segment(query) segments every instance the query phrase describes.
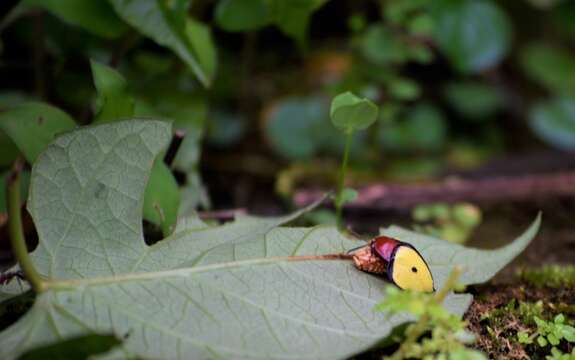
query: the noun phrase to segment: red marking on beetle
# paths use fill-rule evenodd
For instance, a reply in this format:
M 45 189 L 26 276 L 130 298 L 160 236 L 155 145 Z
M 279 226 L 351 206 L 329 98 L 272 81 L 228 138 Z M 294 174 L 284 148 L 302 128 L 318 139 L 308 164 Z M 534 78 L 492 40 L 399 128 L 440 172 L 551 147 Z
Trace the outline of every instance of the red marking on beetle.
M 405 243 L 386 236 L 378 236 L 370 241 L 366 246 L 362 247 L 353 253 L 353 260 L 356 267 L 360 270 L 377 274 L 384 274 L 389 272 L 389 266 L 396 251 L 399 246 L 405 245 Z
M 378 236 L 371 241 L 370 244 L 372 251 L 379 255 L 381 258 L 387 262 L 390 262 L 392 257 L 393 253 L 397 247 L 403 244 L 403 243 L 395 239 L 385 236 Z

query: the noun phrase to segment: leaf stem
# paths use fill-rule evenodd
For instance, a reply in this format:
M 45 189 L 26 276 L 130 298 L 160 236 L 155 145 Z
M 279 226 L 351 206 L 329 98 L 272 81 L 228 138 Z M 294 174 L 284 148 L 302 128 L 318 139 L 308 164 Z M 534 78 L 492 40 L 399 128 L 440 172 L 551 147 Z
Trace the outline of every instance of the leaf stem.
M 347 167 L 351 145 L 353 137 L 353 130 L 349 128 L 346 132 L 346 140 L 343 159 L 342 164 L 339 175 L 338 186 L 338 190 L 335 203 L 336 209 L 336 219 L 337 225 L 340 230 L 343 228 L 342 219 L 342 213 L 343 203 L 342 198 L 345 180 L 345 176 L 347 171 Z
M 424 313 L 415 324 L 407 328 L 406 333 L 406 339 L 401 344 L 399 348 L 392 356 L 387 359 L 391 360 L 399 360 L 408 358 L 407 350 L 413 347 L 413 346 L 417 341 L 429 328 L 431 319 L 428 313 Z M 431 303 L 442 304 L 446 297 L 456 286 L 462 271 L 461 267 L 457 266 L 452 271 L 445 284 L 429 301 Z
M 132 281 L 140 281 L 151 280 L 170 277 L 184 277 L 203 272 L 227 269 L 245 266 L 252 266 L 276 264 L 284 262 L 307 261 L 349 261 L 353 259 L 353 254 L 345 254 L 337 253 L 335 254 L 313 255 L 294 256 L 259 258 L 200 266 L 153 272 L 130 273 L 104 277 L 87 278 L 66 280 L 52 280 L 43 283 L 44 289 L 55 289 L 68 288 L 74 286 L 89 286 Z
M 34 266 L 29 255 L 23 231 L 20 204 L 20 176 L 23 164 L 22 158 L 18 158 L 14 163 L 12 170 L 7 180 L 7 204 L 9 220 L 9 229 L 10 239 L 14 254 L 27 280 L 35 292 L 43 291 L 44 285 L 40 276 Z

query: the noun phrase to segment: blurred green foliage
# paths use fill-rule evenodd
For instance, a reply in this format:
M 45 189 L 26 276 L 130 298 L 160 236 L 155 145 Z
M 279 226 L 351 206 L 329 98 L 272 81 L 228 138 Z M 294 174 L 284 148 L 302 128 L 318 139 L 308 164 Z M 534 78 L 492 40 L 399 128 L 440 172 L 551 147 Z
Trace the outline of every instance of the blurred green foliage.
M 416 231 L 423 233 L 452 242 L 462 244 L 467 241 L 477 226 L 479 226 L 482 220 L 482 214 L 480 208 L 470 203 L 458 203 L 454 204 L 438 203 L 433 204 L 424 204 L 416 206 L 412 211 L 412 217 L 415 222 L 414 227 Z
M 565 150 L 575 149 L 575 62 L 572 49 L 575 38 L 575 2 L 571 0 L 508 2 L 492 0 L 379 0 L 360 2 L 345 0 L 96 0 L 9 0 L 4 7 L 9 10 L 0 22 L 0 166 L 4 170 L 21 150 L 30 163 L 54 135 L 73 126 L 137 117 L 153 117 L 171 121 L 187 135 L 169 170 L 180 175 L 165 178 L 172 194 L 176 185 L 180 194 L 162 206 L 163 211 L 148 212 L 148 218 L 172 217 L 211 205 L 199 173 L 202 146 L 232 155 L 257 151 L 287 167 L 295 160 L 299 166 L 342 156 L 345 140 L 330 123 L 329 99 L 348 91 L 377 105 L 379 116 L 367 131 L 354 133 L 350 158 L 353 171 L 369 171 L 369 178 L 416 179 L 433 177 L 446 169 L 471 168 L 502 152 L 516 150 L 508 145 L 518 136 L 531 140 L 531 134 L 552 147 Z M 344 106 L 333 115 L 339 125 L 352 121 Z M 25 120 L 42 112 L 42 126 Z M 510 127 L 524 132 L 510 133 Z M 542 143 L 532 142 L 533 149 Z

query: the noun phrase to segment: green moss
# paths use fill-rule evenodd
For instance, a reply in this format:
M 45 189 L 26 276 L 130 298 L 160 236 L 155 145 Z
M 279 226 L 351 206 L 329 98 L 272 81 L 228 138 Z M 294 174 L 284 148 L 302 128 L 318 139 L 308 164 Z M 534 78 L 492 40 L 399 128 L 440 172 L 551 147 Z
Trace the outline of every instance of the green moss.
M 536 303 L 519 301 L 512 299 L 509 303 L 502 307 L 494 309 L 483 316 L 482 321 L 486 320 L 495 328 L 506 328 L 509 322 L 518 321 L 527 326 L 534 326 L 535 324 L 534 317 L 545 318 L 543 304 L 540 300 Z
M 520 269 L 517 274 L 520 278 L 533 286 L 541 288 L 546 287 L 554 288 L 571 287 L 575 286 L 575 266 L 547 265 L 537 269 Z
M 570 351 L 573 346 L 568 344 L 575 340 L 575 330 L 570 321 L 555 304 L 545 303 L 541 301 L 534 302 L 520 301 L 513 299 L 508 303 L 485 313 L 481 318 L 481 322 L 486 331 L 485 336 L 489 339 L 482 344 L 489 344 L 485 350 L 492 356 L 498 357 L 503 349 L 503 353 L 512 353 L 516 356 L 527 354 L 534 358 L 545 358 L 549 355 L 551 350 L 560 355 Z

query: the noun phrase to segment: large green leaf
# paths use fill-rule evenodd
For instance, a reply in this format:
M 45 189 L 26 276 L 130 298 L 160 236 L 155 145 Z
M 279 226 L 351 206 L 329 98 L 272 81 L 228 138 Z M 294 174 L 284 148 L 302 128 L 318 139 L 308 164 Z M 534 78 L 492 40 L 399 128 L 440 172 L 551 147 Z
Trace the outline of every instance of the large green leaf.
M 122 347 L 106 357 L 181 358 L 207 359 L 216 358 L 276 359 L 295 358 L 325 359 L 345 358 L 374 346 L 396 326 L 410 319 L 404 314 L 390 316 L 373 311 L 373 306 L 383 299 L 388 284 L 382 278 L 357 271 L 349 260 L 319 260 L 289 261 L 286 256 L 341 253 L 364 242 L 342 236 L 334 227 L 286 228 L 277 226 L 298 216 L 301 212 L 278 218 L 263 219 L 246 216 L 223 226 L 208 226 L 195 217 L 184 218 L 171 236 L 149 247 L 144 244 L 140 222 L 143 190 L 155 156 L 167 143 L 171 131 L 166 123 L 151 121 L 130 121 L 81 129 L 62 136 L 43 153 L 34 167 L 29 208 L 38 229 L 40 244 L 33 254 L 34 264 L 43 275 L 54 278 L 38 296 L 31 310 L 16 323 L 0 333 L 0 358 L 11 359 L 29 349 L 92 332 L 108 334 L 124 339 Z M 468 250 L 454 251 L 438 265 L 430 256 L 441 257 L 418 241 L 418 234 L 399 234 L 402 240 L 416 244 L 430 260 L 435 277 L 441 280 L 450 267 L 468 262 L 472 267 L 464 282 L 483 281 L 520 251 L 529 241 L 538 227 L 538 222 L 514 244 L 500 250 L 479 254 L 471 259 Z M 450 294 L 444 305 L 453 313 L 462 314 L 470 303 L 470 296 Z
M 22 4 L 40 7 L 46 9 L 70 24 L 82 27 L 94 34 L 109 38 L 117 37 L 127 30 L 127 26 L 117 16 L 107 0 L 25 0 Z
M 54 139 L 55 135 L 65 131 L 73 129 L 76 125 L 73 119 L 67 114 L 59 109 L 44 103 L 36 102 L 26 102 L 18 105 L 0 113 L 0 129 L 4 131 L 18 147 L 25 157 L 28 162 L 33 163 L 44 148 Z
M 190 24 L 187 15 L 187 11 L 189 0 L 164 1 L 160 0 L 107 0 L 112 4 L 118 15 L 143 34 L 151 38 L 156 42 L 171 49 L 189 66 L 197 77 L 204 85 L 209 86 L 213 79 L 215 68 L 215 61 L 213 41 L 210 34 L 206 28 L 195 23 Z
M 434 4 L 436 20 L 434 38 L 440 49 L 448 58 L 457 70 L 467 73 L 476 73 L 498 64 L 506 55 L 510 48 L 512 27 L 509 20 L 505 13 L 491 0 L 443 0 Z

